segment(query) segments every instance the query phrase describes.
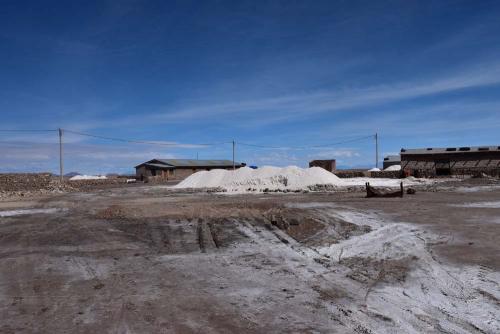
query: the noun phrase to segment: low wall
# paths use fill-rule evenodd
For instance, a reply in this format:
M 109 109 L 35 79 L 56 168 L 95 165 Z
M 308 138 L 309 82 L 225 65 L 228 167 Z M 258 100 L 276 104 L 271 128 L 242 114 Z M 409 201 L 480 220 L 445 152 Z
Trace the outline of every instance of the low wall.
M 396 179 L 397 178 L 401 178 L 403 174 L 402 175 L 402 171 L 378 171 L 376 172 L 370 172 L 370 177 L 375 178 L 392 178 Z
M 92 188 L 104 186 L 124 184 L 127 182 L 127 178 L 114 177 L 112 178 L 103 179 L 85 180 L 65 180 L 65 185 L 68 185 L 73 188 L 80 189 Z
M 0 176 L 0 192 L 5 193 L 30 193 L 28 192 L 72 191 L 82 189 L 89 189 L 115 185 L 124 184 L 127 182 L 127 178 L 115 177 L 105 179 L 91 180 L 78 180 L 72 181 L 65 179 L 63 184 L 60 184 L 59 177 L 55 176 L 50 173 L 2 173 Z
M 475 177 L 484 175 L 483 174 L 494 177 L 500 177 L 500 168 L 470 168 L 468 169 L 452 169 L 451 172 L 452 175 L 466 175 L 477 176 Z
M 482 176 L 483 174 L 494 177 L 500 177 L 500 168 L 451 168 L 449 176 Z M 437 177 L 436 170 L 434 169 L 405 169 L 404 172 L 407 176 L 413 176 L 421 178 L 430 178 Z M 442 176 L 447 176 L 446 174 Z
M 166 177 L 161 175 L 156 175 L 158 176 L 150 176 L 146 177 L 144 181 L 147 183 L 158 184 L 166 183 L 170 180 Z
M 340 178 L 349 178 L 360 177 L 364 177 L 368 176 L 367 172 L 364 170 L 338 170 L 334 171 L 334 174 Z

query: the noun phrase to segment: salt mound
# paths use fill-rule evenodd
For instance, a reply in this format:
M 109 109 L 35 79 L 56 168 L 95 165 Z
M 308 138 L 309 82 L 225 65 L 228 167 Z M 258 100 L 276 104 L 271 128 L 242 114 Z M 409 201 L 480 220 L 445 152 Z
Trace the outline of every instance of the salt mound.
M 232 192 L 244 192 L 250 189 L 257 191 L 266 189 L 273 190 L 306 190 L 309 186 L 320 185 L 327 185 L 338 186 L 342 185 L 343 181 L 335 175 L 319 167 L 315 167 L 303 169 L 295 166 L 291 166 L 283 168 L 268 166 L 257 169 L 253 169 L 246 167 L 241 168 L 234 171 L 217 169 L 209 171 L 204 171 L 198 172 L 190 176 L 178 184 L 173 188 L 212 188 L 219 187 Z
M 369 170 L 367 171 L 369 172 L 377 172 L 382 171 L 378 168 L 373 168 Z
M 390 166 L 383 170 L 386 171 L 400 171 L 401 169 L 401 165 L 394 165 Z
M 107 179 L 107 177 L 106 176 L 102 176 L 86 175 L 78 175 L 74 176 L 69 179 L 70 181 L 85 180 L 90 180 L 103 179 Z

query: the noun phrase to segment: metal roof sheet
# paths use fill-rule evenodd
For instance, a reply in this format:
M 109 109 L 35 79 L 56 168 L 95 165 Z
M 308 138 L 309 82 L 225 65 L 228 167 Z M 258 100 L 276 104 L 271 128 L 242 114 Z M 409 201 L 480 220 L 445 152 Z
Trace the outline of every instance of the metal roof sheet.
M 153 167 L 165 169 L 173 169 L 174 167 L 169 165 L 154 163 L 143 163 L 145 164 L 141 164 L 149 167 Z
M 389 155 L 384 158 L 385 163 L 386 162 L 397 162 L 401 161 L 400 156 L 398 155 Z
M 164 168 L 187 167 L 232 167 L 234 163 L 230 160 L 208 160 L 186 159 L 153 159 L 137 166 L 136 168 L 143 165 L 148 165 L 154 167 L 160 168 Z M 245 166 L 245 163 L 235 162 L 235 166 L 240 167 Z
M 466 147 L 459 147 L 437 148 L 428 148 L 410 149 L 406 149 L 402 148 L 400 154 L 403 155 L 431 154 L 448 154 L 457 153 L 480 152 L 500 152 L 500 146 L 468 146 Z
M 177 167 L 203 166 L 232 166 L 233 162 L 230 160 L 207 160 L 185 159 L 156 159 L 159 161 L 172 166 Z M 241 165 L 241 163 L 235 162 L 236 165 Z

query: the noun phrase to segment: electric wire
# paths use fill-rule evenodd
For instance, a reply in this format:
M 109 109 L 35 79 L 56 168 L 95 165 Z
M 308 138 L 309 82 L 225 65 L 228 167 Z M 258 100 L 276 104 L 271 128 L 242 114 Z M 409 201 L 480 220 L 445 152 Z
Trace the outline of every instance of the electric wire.
M 321 145 L 299 146 L 274 146 L 254 144 L 238 142 L 236 142 L 238 145 L 258 148 L 267 149 L 290 150 L 302 150 L 322 148 L 326 148 L 344 144 L 349 143 L 367 140 L 367 139 L 374 138 L 374 135 L 368 135 L 370 136 L 365 136 L 353 139 L 341 141 L 333 143 L 325 144 Z
M 163 146 L 172 147 L 178 147 L 189 148 L 190 145 L 193 148 L 197 148 L 201 146 L 209 147 L 210 146 L 214 146 L 231 143 L 233 142 L 204 143 L 163 143 L 154 141 L 150 141 L 136 140 L 120 138 L 97 135 L 76 131 L 65 129 L 62 130 L 65 132 L 78 135 L 107 140 L 123 142 L 137 144 L 142 144 Z
M 333 147 L 339 145 L 356 142 L 363 141 L 374 137 L 375 135 L 362 136 L 351 139 L 319 145 L 297 146 L 280 146 L 257 144 L 235 141 L 229 141 L 210 143 L 185 143 L 171 142 L 173 143 L 152 141 L 128 139 L 98 135 L 66 129 L 61 129 L 63 132 L 81 136 L 106 140 L 128 143 L 162 146 L 167 147 L 190 148 L 197 148 L 215 146 L 229 144 L 233 143 L 242 146 L 265 149 L 288 150 L 303 150 Z M 0 132 L 56 132 L 60 129 L 28 129 L 24 130 L 16 129 L 0 129 Z

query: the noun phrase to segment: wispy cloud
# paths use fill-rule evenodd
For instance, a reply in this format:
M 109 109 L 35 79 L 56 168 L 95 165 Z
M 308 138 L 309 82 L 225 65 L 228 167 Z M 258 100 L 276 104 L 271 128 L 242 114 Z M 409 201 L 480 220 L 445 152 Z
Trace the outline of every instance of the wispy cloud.
M 399 101 L 446 93 L 461 90 L 500 84 L 500 64 L 489 64 L 478 68 L 451 74 L 445 77 L 422 79 L 414 79 L 410 81 L 354 88 L 342 88 L 259 99 L 225 102 L 218 104 L 206 104 L 202 102 L 183 107 L 169 108 L 164 111 L 150 114 L 142 118 L 145 122 L 182 123 L 196 119 L 224 121 L 224 117 L 238 117 L 251 120 L 256 124 L 265 124 L 292 120 L 330 112 L 345 111 L 354 108 L 369 106 L 371 107 Z M 136 122 L 136 118 L 130 118 L 124 122 Z
M 318 152 L 313 155 L 309 155 L 310 158 L 319 158 L 332 159 L 332 157 L 339 158 L 353 158 L 358 157 L 361 155 L 359 151 L 360 150 L 355 149 L 341 148 L 342 149 L 332 150 L 327 150 Z
M 81 172 L 99 174 L 111 172 L 132 172 L 134 166 L 142 162 L 156 157 L 165 158 L 173 158 L 177 155 L 172 151 L 149 147 L 145 145 L 94 145 L 78 143 L 65 144 L 63 157 L 66 171 L 77 171 Z M 13 171 L 17 172 L 34 171 L 49 171 L 54 172 L 58 171 L 59 157 L 59 148 L 58 144 L 43 143 L 9 142 L 0 142 L 0 148 L 2 151 L 0 158 L 0 164 L 3 172 Z

